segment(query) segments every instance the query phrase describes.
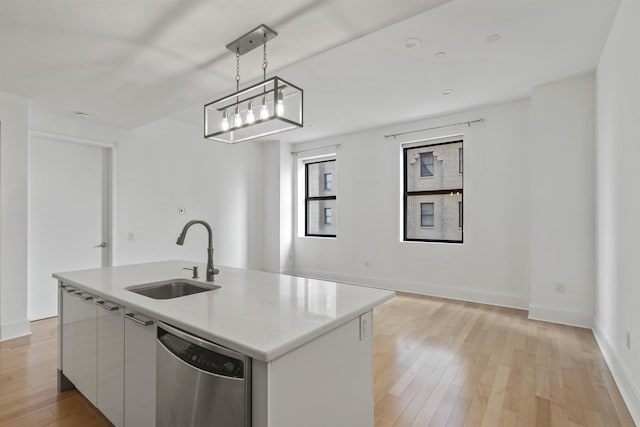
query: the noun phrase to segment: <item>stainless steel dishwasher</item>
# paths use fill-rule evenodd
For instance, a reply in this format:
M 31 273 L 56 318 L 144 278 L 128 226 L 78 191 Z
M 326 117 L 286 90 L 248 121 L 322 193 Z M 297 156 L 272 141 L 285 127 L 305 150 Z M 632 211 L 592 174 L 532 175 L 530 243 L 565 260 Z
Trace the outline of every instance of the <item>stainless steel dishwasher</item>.
M 216 344 L 209 342 L 166 324 L 159 322 L 157 344 L 157 387 L 156 422 L 158 427 L 205 427 L 251 427 L 251 358 Z

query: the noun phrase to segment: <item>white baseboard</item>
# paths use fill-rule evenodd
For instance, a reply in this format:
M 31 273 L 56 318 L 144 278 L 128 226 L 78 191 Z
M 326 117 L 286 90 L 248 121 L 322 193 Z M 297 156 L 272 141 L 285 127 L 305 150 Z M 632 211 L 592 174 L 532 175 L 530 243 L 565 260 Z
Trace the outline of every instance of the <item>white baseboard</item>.
M 529 314 L 528 318 L 532 320 L 538 320 L 561 324 L 592 329 L 593 323 L 593 313 L 588 313 L 568 311 L 534 305 L 529 305 Z
M 311 278 L 334 281 L 350 284 L 359 285 L 424 295 L 493 305 L 527 310 L 528 304 L 528 295 L 524 296 L 505 294 L 485 292 L 464 288 L 455 288 L 415 282 L 406 282 L 377 277 L 364 276 L 345 274 L 314 270 L 302 270 L 298 269 L 291 272 L 294 275 Z
M 618 388 L 636 425 L 640 425 L 640 390 L 633 384 L 630 373 L 621 362 L 616 352 L 604 335 L 597 321 L 593 320 L 593 332 L 597 343 Z
M 0 325 L 0 341 L 4 341 L 18 337 L 30 335 L 31 331 L 30 327 L 31 325 L 29 320 L 22 320 L 24 321 L 15 322 L 8 324 L 4 324 Z

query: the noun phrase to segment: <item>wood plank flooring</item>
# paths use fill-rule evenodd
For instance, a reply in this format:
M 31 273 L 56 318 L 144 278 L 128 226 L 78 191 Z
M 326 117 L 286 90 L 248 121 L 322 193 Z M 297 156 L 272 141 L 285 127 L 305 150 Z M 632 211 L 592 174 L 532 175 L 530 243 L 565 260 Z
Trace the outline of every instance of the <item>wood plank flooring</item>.
M 374 320 L 374 390 L 376 427 L 399 426 L 568 426 L 634 426 L 629 413 L 589 330 L 527 320 L 525 311 L 400 293 L 396 298 L 375 309 Z M 0 343 L 0 426 L 109 426 L 108 422 L 76 391 L 56 393 L 56 346 L 57 320 L 53 318 L 31 323 L 33 335 Z
M 0 342 L 0 426 L 27 426 L 31 427 L 52 426 L 84 427 L 89 426 L 109 426 L 110 424 L 88 401 L 75 390 L 59 394 L 56 389 L 57 373 L 57 317 L 31 323 L 32 335 L 11 340 Z
M 607 367 L 590 330 L 529 320 L 526 311 L 408 294 L 400 294 L 392 300 L 376 308 L 374 314 L 374 390 L 376 427 L 407 426 L 540 426 L 595 427 L 634 426 L 633 422 Z

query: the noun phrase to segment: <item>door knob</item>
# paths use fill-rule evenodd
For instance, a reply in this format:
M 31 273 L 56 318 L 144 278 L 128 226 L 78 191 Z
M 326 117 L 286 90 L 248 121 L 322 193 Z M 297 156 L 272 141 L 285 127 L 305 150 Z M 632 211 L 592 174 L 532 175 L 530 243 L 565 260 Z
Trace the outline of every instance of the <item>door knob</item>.
M 108 246 L 107 242 L 102 242 L 98 245 L 93 247 L 96 248 L 104 248 Z

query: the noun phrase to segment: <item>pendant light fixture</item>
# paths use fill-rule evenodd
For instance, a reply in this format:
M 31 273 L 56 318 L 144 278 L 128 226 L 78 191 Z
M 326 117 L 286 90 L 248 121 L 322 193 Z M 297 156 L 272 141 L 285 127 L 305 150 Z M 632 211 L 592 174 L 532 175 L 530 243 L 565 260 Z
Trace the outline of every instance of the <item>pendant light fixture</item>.
M 277 76 L 266 79 L 267 63 L 267 42 L 276 37 L 277 33 L 265 25 L 262 25 L 230 43 L 226 47 L 236 54 L 236 92 L 205 105 L 204 109 L 205 121 L 204 138 L 227 143 L 236 143 L 260 138 L 296 128 L 303 127 L 303 90 L 289 83 Z M 263 46 L 263 81 L 240 91 L 240 56 L 260 46 Z

